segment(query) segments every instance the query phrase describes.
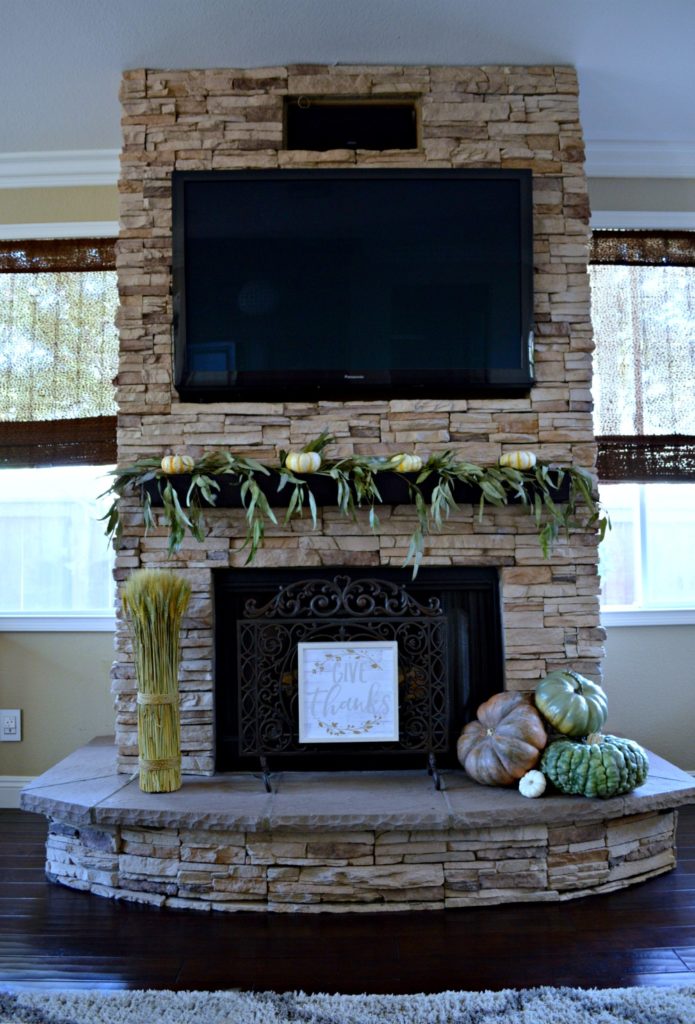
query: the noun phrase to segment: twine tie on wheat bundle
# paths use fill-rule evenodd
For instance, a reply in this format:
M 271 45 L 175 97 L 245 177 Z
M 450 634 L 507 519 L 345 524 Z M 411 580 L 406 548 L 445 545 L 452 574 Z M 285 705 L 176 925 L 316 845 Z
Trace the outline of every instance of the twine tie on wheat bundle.
M 180 725 L 178 683 L 180 625 L 190 598 L 190 586 L 187 580 L 170 572 L 159 570 L 138 570 L 131 574 L 123 589 L 123 607 L 130 620 L 133 641 L 138 689 L 137 702 L 140 787 L 144 792 L 171 792 L 181 787 Z

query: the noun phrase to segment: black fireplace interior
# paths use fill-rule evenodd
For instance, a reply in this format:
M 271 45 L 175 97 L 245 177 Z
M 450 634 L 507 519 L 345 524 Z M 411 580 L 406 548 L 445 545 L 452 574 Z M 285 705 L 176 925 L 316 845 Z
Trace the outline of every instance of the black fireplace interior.
M 503 689 L 503 658 L 498 576 L 493 568 L 422 567 L 414 581 L 407 569 L 326 567 L 312 568 L 218 570 L 214 574 L 215 619 L 216 765 L 217 771 L 258 771 L 263 765 L 270 771 L 323 770 L 378 770 L 425 767 L 433 754 L 438 768 L 456 767 L 456 739 L 481 702 Z M 297 642 L 302 641 L 363 641 L 396 640 L 398 645 L 399 738 L 397 742 L 299 743 L 297 697 Z

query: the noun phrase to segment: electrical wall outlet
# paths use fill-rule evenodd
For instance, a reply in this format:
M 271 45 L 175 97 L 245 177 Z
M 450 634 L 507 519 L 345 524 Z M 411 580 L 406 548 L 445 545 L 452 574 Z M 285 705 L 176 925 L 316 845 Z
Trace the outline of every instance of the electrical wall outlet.
M 22 740 L 21 731 L 21 709 L 0 709 L 0 742 L 18 742 Z

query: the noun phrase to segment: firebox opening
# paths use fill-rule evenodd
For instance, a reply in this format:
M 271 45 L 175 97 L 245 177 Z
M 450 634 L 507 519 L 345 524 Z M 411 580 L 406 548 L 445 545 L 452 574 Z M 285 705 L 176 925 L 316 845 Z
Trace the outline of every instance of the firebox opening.
M 456 738 L 481 702 L 505 687 L 498 575 L 494 568 L 424 567 L 413 581 L 409 571 L 392 568 L 340 567 L 222 570 L 214 572 L 215 642 L 216 771 L 258 771 L 263 756 L 271 771 L 423 769 L 432 751 L 439 767 L 456 767 Z M 298 730 L 297 642 L 359 642 L 398 640 L 399 741 L 388 743 L 349 742 L 300 744 Z

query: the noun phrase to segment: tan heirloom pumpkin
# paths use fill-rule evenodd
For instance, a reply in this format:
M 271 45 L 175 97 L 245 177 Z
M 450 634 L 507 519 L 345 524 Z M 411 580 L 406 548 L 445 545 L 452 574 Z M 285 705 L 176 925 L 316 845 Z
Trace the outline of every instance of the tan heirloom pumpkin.
M 293 473 L 310 473 L 315 472 L 321 467 L 321 455 L 315 451 L 289 451 L 286 457 L 285 466 Z
M 413 454 L 402 453 L 390 458 L 395 472 L 407 473 L 414 472 L 419 472 L 422 468 L 422 459 L 419 455 Z
M 459 761 L 468 775 L 480 784 L 501 786 L 511 785 L 536 766 L 547 741 L 547 735 L 540 716 L 526 695 L 515 692 L 495 694 L 480 706 L 477 713 L 478 719 L 466 725 L 457 743 L 457 753 Z
M 168 475 L 175 475 L 189 473 L 193 470 L 195 463 L 194 459 L 190 456 L 184 455 L 167 455 L 162 458 L 161 463 L 161 468 L 164 473 Z

